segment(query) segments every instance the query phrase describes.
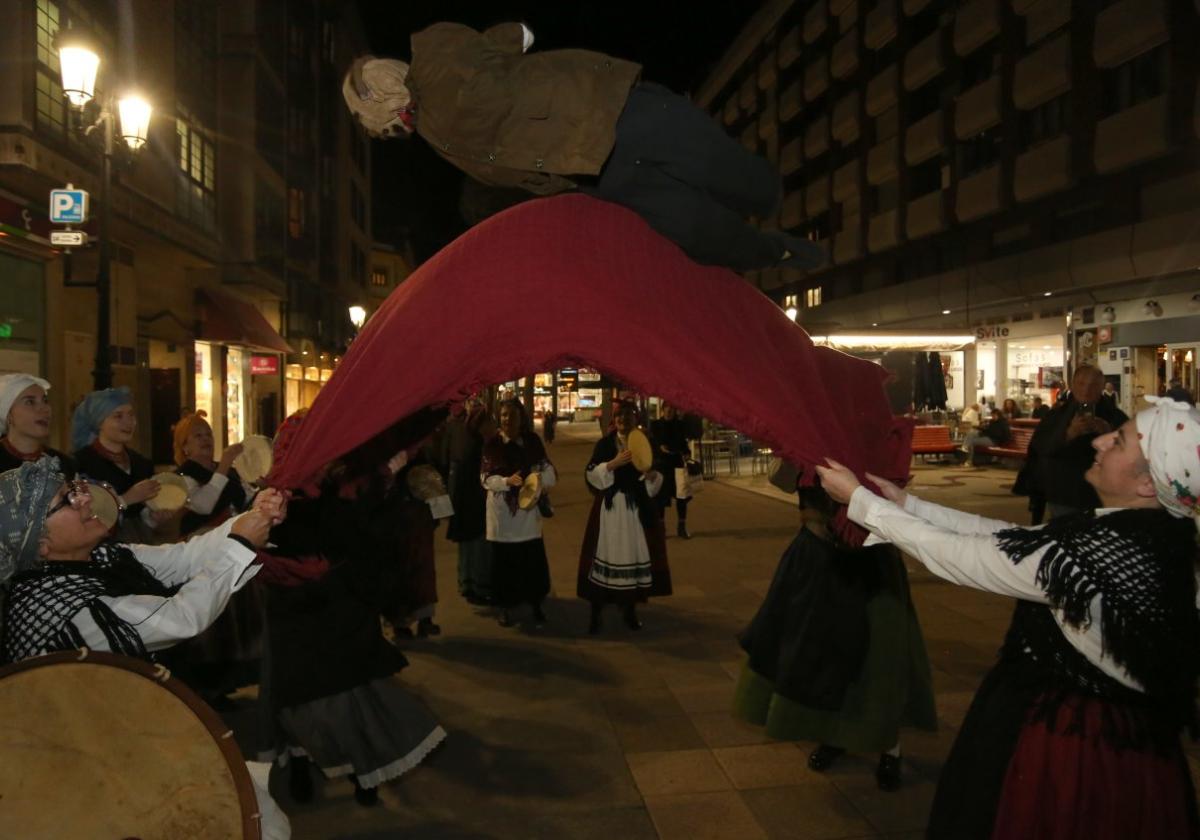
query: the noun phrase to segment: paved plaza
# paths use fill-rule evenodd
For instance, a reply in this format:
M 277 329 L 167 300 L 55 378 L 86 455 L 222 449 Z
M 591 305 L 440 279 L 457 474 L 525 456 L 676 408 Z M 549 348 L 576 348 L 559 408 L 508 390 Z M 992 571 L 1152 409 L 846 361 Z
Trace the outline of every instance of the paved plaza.
M 554 585 L 545 629 L 499 627 L 492 613 L 466 604 L 455 592 L 455 546 L 437 533 L 440 638 L 403 643 L 411 664 L 401 678 L 428 703 L 450 735 L 423 766 L 382 788 L 377 807 L 358 807 L 346 780 L 323 781 L 312 804 L 299 805 L 288 800 L 285 772 L 276 771 L 271 788 L 291 818 L 295 838 L 377 838 L 615 840 L 753 840 L 757 838 L 823 839 L 922 836 L 938 773 L 976 686 L 996 655 L 1012 606 L 1005 599 L 943 584 L 909 561 L 912 590 L 929 648 L 940 724 L 937 734 L 904 734 L 904 785 L 896 794 L 878 791 L 873 774 L 877 756 L 847 756 L 825 775 L 808 770 L 805 759 L 813 744 L 775 742 L 730 715 L 731 696 L 743 658 L 735 640 L 765 594 L 780 554 L 799 527 L 794 503 L 744 466 L 742 475 L 710 481 L 691 507 L 692 540 L 667 539 L 676 594 L 645 606 L 641 632 L 628 631 L 610 608 L 600 637 L 587 636 L 587 605 L 574 597 L 578 552 L 590 499 L 581 475 L 597 431 L 564 425 L 550 451 L 562 482 L 552 493 L 556 514 L 544 529 Z M 917 465 L 913 489 L 925 497 L 982 513 L 1025 521 L 1023 501 L 1008 493 L 1015 471 L 1003 465 L 977 469 Z M 242 710 L 239 737 L 249 743 L 252 709 Z

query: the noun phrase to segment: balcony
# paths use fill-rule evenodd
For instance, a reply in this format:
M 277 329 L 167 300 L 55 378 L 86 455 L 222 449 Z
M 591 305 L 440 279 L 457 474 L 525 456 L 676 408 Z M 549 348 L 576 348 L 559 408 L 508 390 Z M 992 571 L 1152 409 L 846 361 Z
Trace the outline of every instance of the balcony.
M 835 170 L 832 183 L 832 200 L 843 204 L 856 202 L 859 198 L 862 173 L 861 161 L 853 160 Z
M 970 176 L 963 178 L 959 181 L 956 196 L 956 216 L 959 222 L 966 222 L 981 218 L 999 211 L 1003 204 L 1001 169 L 1000 164 L 995 164 Z
M 804 94 L 806 101 L 812 102 L 825 92 L 829 85 L 828 57 L 823 56 L 808 65 L 805 70 L 804 83 Z
M 1071 85 L 1070 33 L 1068 32 L 1055 38 L 1034 52 L 1017 62 L 1014 71 L 1013 95 L 1014 103 L 1019 109 L 1028 110 L 1051 100 L 1068 91 Z
M 885 46 L 898 36 L 897 0 L 879 0 L 866 18 L 864 29 L 864 43 L 867 48 L 876 51 Z
M 945 191 L 937 190 L 908 202 L 906 231 L 908 239 L 917 239 L 946 230 Z
M 788 122 L 802 112 L 803 102 L 802 80 L 797 80 L 781 91 L 778 104 L 779 117 L 781 122 Z
M 822 116 L 808 127 L 805 133 L 804 152 L 807 159 L 812 160 L 825 153 L 830 148 L 830 125 L 828 116 Z
M 1120 0 L 1099 12 L 1096 17 L 1093 51 L 1096 66 L 1103 68 L 1115 67 L 1169 40 L 1167 0 Z
M 830 71 L 835 78 L 845 79 L 851 76 L 857 69 L 859 65 L 858 29 L 855 25 L 835 43 L 831 56 Z
M 876 145 L 869 150 L 867 158 L 867 181 L 872 185 L 878 185 L 898 177 L 899 173 L 899 137 L 893 137 Z
M 790 230 L 799 226 L 804 221 L 804 190 L 795 190 L 785 196 L 781 206 L 780 221 L 780 228 Z
M 801 56 L 801 28 L 797 26 L 787 31 L 780 40 L 778 47 L 778 63 L 781 70 L 791 67 Z
M 1001 119 L 1001 77 L 997 75 L 959 95 L 956 101 L 955 118 L 955 134 L 960 140 L 972 137 L 984 130 L 998 124 Z
M 818 2 L 813 5 L 805 16 L 803 26 L 803 37 L 805 44 L 811 44 L 818 40 L 826 31 L 828 24 L 828 18 L 826 12 L 826 3 Z
M 1039 145 L 1016 157 L 1014 176 L 1014 196 L 1018 202 L 1027 202 L 1064 189 L 1071 184 L 1071 142 L 1069 136 L 1063 135 Z
M 803 146 L 801 138 L 795 138 L 783 146 L 780 152 L 779 167 L 781 175 L 789 175 L 799 170 L 803 162 Z
M 934 32 L 912 48 L 904 58 L 903 84 L 906 89 L 910 91 L 918 89 L 945 70 L 945 60 L 942 49 L 942 34 L 939 30 Z
M 831 131 L 834 139 L 844 146 L 856 141 L 860 134 L 859 103 L 859 93 L 854 91 L 838 101 L 833 110 Z
M 1096 170 L 1101 173 L 1116 171 L 1142 161 L 1163 155 L 1170 149 L 1168 96 L 1163 95 L 1139 104 L 1100 121 L 1096 126 L 1094 156 Z
M 828 176 L 823 176 L 808 185 L 805 192 L 805 213 L 810 219 L 830 210 L 830 180 Z
M 972 0 L 960 7 L 955 18 L 953 41 L 955 52 L 960 56 L 966 56 L 1000 34 L 1001 26 L 1001 0 Z
M 871 79 L 867 85 L 865 107 L 867 114 L 872 117 L 876 117 L 898 104 L 899 86 L 899 74 L 897 65 L 893 64 Z
M 898 246 L 900 239 L 899 210 L 890 210 L 871 217 L 868 223 L 868 251 L 873 254 L 885 251 Z
M 1072 18 L 1072 0 L 1037 0 L 1032 7 L 1017 13 L 1025 15 L 1025 44 L 1037 43 L 1050 34 L 1066 26 Z
M 861 230 L 858 216 L 852 216 L 847 219 L 847 226 L 834 237 L 832 257 L 835 264 L 841 265 L 863 258 L 863 247 Z
M 907 165 L 913 166 L 925 161 L 942 151 L 945 147 L 944 136 L 944 112 L 938 110 L 915 123 L 907 129 L 905 147 L 905 161 Z
M 778 63 L 776 51 L 771 51 L 764 58 L 759 65 L 757 75 L 757 83 L 760 90 L 768 90 L 775 86 L 778 76 Z

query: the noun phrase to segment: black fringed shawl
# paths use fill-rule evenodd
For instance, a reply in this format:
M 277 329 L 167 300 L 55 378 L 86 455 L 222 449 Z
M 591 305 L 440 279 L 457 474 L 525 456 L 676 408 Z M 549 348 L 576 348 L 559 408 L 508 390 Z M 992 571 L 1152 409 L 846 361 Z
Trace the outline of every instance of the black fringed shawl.
M 1195 604 L 1195 530 L 1191 520 L 1177 518 L 1162 510 L 1128 509 L 1097 517 L 1093 511 L 1054 520 L 1041 529 L 1012 528 L 997 533 L 999 546 L 1015 564 L 1046 546 L 1047 550 L 1040 559 L 1036 579 L 1054 608 L 1060 610 L 1066 623 L 1084 629 L 1093 622 L 1092 603 L 1098 595 L 1102 600 L 1100 623 L 1103 651 L 1144 687 L 1146 694 L 1179 726 L 1195 724 L 1194 698 L 1200 660 L 1200 623 Z
M 602 495 L 605 508 L 611 510 L 617 494 L 622 494 L 626 505 L 632 509 L 636 508 L 642 525 L 647 528 L 652 528 L 658 515 L 647 490 L 640 471 L 631 464 L 625 464 L 614 471 L 614 483 L 604 491 L 599 491 L 589 483 L 589 489 Z M 617 432 L 612 432 L 599 440 L 594 448 L 587 470 L 606 464 L 618 455 Z

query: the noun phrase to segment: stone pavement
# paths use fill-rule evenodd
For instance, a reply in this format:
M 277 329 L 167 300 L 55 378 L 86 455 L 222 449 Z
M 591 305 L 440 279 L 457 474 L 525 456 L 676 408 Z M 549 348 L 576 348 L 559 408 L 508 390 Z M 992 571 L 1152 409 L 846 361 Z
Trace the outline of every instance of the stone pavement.
M 938 772 L 980 678 L 993 660 L 1012 608 L 1005 599 L 943 584 L 910 562 L 912 589 L 929 647 L 940 721 L 938 734 L 905 734 L 904 785 L 898 793 L 881 793 L 872 778 L 877 756 L 847 756 L 825 775 L 809 771 L 805 761 L 812 744 L 773 742 L 729 714 L 731 695 L 742 658 L 734 637 L 756 611 L 781 553 L 799 526 L 793 502 L 767 486 L 762 476 L 710 481 L 691 507 L 692 540 L 667 539 L 676 594 L 642 608 L 643 631 L 631 632 L 609 611 L 602 636 L 586 635 L 587 605 L 574 596 L 577 556 L 590 500 L 581 475 L 597 431 L 560 424 L 558 441 L 549 447 L 563 483 L 551 492 L 557 514 L 545 528 L 553 585 L 547 628 L 501 628 L 489 612 L 468 606 L 455 592 L 455 546 L 437 536 L 441 637 L 403 643 L 411 664 L 401 678 L 430 705 L 450 736 L 422 767 L 383 787 L 377 807 L 358 807 L 346 780 L 323 781 L 310 805 L 293 804 L 286 793 L 286 772 L 276 771 L 271 789 L 289 813 L 296 838 L 460 838 L 678 840 L 819 839 L 922 836 Z M 915 490 L 929 498 L 1024 521 L 1021 501 L 1007 494 L 1013 470 L 916 467 Z M 237 727 L 243 744 L 251 740 L 248 725 Z

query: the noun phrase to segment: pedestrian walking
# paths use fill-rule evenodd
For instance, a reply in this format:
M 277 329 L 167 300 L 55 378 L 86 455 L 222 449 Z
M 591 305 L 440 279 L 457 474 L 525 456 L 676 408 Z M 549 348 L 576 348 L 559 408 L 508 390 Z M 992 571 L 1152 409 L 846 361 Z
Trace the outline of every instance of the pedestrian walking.
M 677 516 L 676 534 L 684 539 L 692 538 L 686 523 L 691 496 L 686 487 L 678 484 L 676 470 L 686 470 L 687 461 L 691 458 L 691 449 L 688 441 L 686 424 L 673 405 L 663 404 L 662 417 L 652 422 L 649 435 L 655 448 L 655 469 L 662 477 L 662 486 L 657 496 L 660 517 L 665 517 L 666 510 L 674 504 Z

